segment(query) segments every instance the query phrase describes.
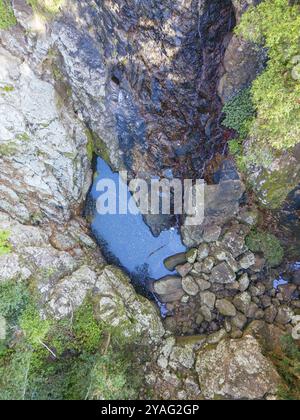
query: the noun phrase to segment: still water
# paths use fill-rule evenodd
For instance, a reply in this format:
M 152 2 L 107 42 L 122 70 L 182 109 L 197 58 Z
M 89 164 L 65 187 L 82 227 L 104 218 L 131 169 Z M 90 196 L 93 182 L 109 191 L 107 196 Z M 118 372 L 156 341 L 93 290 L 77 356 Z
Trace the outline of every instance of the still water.
M 170 274 L 163 264 L 164 259 L 175 254 L 186 251 L 186 248 L 181 241 L 181 237 L 177 229 L 173 228 L 162 232 L 159 237 L 154 237 L 144 220 L 141 214 L 134 215 L 129 213 L 125 215 L 118 214 L 114 215 L 109 214 L 101 215 L 96 212 L 92 225 L 92 230 L 97 239 L 104 247 L 104 253 L 110 262 L 117 262 L 131 274 L 143 279 L 148 278 L 156 280 Z M 96 187 L 98 182 L 103 179 L 110 179 L 116 184 L 117 210 L 119 206 L 119 174 L 113 172 L 104 160 L 98 157 L 97 166 L 97 174 L 95 178 L 91 193 L 94 203 L 103 192 L 98 192 Z M 130 199 L 131 195 L 123 181 L 121 181 L 121 188 L 126 188 L 128 200 Z M 135 204 L 135 212 L 139 212 Z

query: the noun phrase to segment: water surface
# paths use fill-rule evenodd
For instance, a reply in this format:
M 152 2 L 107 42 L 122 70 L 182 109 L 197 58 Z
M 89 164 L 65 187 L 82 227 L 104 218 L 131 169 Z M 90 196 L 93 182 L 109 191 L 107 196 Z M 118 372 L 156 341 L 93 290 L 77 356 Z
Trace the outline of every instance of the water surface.
M 131 274 L 135 276 L 140 276 L 141 279 L 149 278 L 157 280 L 171 273 L 163 265 L 164 259 L 174 254 L 186 251 L 186 247 L 182 243 L 180 234 L 176 228 L 172 228 L 161 233 L 159 237 L 154 237 L 149 229 L 140 213 L 136 215 L 131 214 L 123 215 L 118 214 L 114 215 L 109 214 L 103 215 L 97 213 L 92 223 L 92 230 L 97 239 L 104 247 L 104 255 L 112 262 L 117 262 Z M 102 193 L 96 190 L 97 183 L 102 179 L 109 179 L 115 181 L 117 196 L 117 210 L 119 207 L 119 174 L 113 172 L 104 160 L 98 158 L 97 165 L 97 174 L 95 178 L 91 193 L 94 201 L 96 201 Z M 128 200 L 131 196 L 127 187 L 122 180 L 121 188 L 126 188 Z M 137 213 L 138 211 L 136 204 L 134 208 Z

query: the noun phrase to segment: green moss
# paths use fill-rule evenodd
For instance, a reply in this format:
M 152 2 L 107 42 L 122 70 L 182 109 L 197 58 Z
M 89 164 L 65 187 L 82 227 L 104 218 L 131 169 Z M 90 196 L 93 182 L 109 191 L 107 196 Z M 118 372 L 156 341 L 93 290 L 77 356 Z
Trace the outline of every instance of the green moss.
M 11 246 L 9 242 L 10 232 L 2 230 L 0 230 L 0 256 L 11 252 Z
M 31 140 L 30 136 L 25 132 L 20 134 L 17 137 L 17 139 L 22 141 L 27 142 Z
M 255 115 L 255 110 L 252 102 L 251 89 L 248 88 L 243 90 L 237 94 L 234 98 L 230 100 L 224 105 L 223 110 L 225 117 L 223 124 L 227 127 L 236 131 L 239 135 L 241 139 L 245 139 L 249 132 L 250 127 L 252 122 Z
M 283 150 L 294 147 L 299 142 L 300 98 L 300 81 L 293 77 L 295 65 L 295 59 L 299 54 L 300 32 L 300 11 L 299 4 L 292 6 L 290 0 L 264 0 L 258 6 L 249 8 L 242 18 L 237 33 L 248 40 L 264 45 L 268 50 L 269 59 L 266 70 L 254 81 L 251 91 L 253 101 L 257 114 L 250 130 L 251 135 L 258 141 L 256 145 L 259 149 L 261 144 L 266 144 L 277 149 Z
M 26 0 L 28 4 L 32 7 L 35 12 L 49 18 L 54 16 L 60 12 L 65 2 L 65 0 Z
M 1 87 L 0 86 L 0 91 L 4 92 L 5 93 L 9 93 L 14 91 L 14 87 L 10 85 L 6 85 Z
M 94 154 L 94 139 L 92 134 L 90 130 L 86 130 L 87 142 L 87 154 L 90 161 L 92 161 Z
M 272 354 L 271 355 L 272 360 L 276 367 L 284 383 L 279 387 L 278 394 L 278 398 L 282 400 L 300 400 L 300 350 L 299 345 L 289 334 L 281 339 L 281 352 L 277 352 Z
M 0 314 L 9 320 L 17 320 L 19 316 L 26 307 L 28 303 L 29 299 L 29 294 L 25 284 L 17 282 L 8 281 L 0 284 Z
M 8 29 L 13 26 L 17 23 L 14 13 L 9 0 L 0 0 L 0 30 L 4 30 Z
M 22 314 L 20 320 L 20 326 L 25 336 L 26 340 L 30 345 L 35 346 L 40 346 L 50 330 L 51 324 L 48 320 L 42 320 L 38 311 L 34 304 L 29 304 L 25 310 Z
M 75 315 L 73 327 L 73 331 L 75 335 L 79 348 L 83 349 L 89 352 L 93 352 L 99 349 L 99 345 L 101 340 L 102 334 L 102 330 L 98 322 L 95 320 L 94 315 L 93 307 L 90 303 L 86 303 L 81 306 Z
M 273 235 L 265 232 L 261 232 L 253 231 L 247 236 L 246 240 L 246 244 L 251 251 L 255 252 L 259 252 L 263 253 L 265 258 L 270 267 L 275 267 L 281 264 L 283 260 L 284 255 L 284 251 L 282 246 L 279 240 Z
M 14 143 L 10 142 L 11 143 L 6 143 L 0 144 L 0 156 L 5 157 L 10 157 L 15 155 L 17 151 L 17 147 Z

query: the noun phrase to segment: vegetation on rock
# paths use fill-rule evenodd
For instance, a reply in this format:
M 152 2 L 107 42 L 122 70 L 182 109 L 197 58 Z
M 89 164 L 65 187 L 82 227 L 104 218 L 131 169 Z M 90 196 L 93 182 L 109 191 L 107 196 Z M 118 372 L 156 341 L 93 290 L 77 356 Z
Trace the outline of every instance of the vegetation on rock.
M 5 341 L 0 343 L 0 400 L 59 400 L 63 399 L 72 400 L 97 399 L 124 399 L 137 398 L 141 382 L 141 367 L 136 366 L 135 343 L 125 338 L 118 330 L 102 324 L 95 320 L 92 302 L 88 300 L 74 313 L 73 320 L 50 321 L 41 318 L 37 305 L 23 284 L 14 284 L 10 282 L 0 286 L 0 314 L 9 321 L 11 332 Z
M 6 254 L 10 253 L 11 249 L 11 246 L 9 242 L 10 233 L 6 231 L 0 230 L 0 256 Z
M 246 239 L 246 243 L 249 249 L 254 252 L 262 252 L 267 262 L 271 267 L 275 267 L 281 264 L 283 260 L 284 255 L 284 251 L 282 246 L 280 242 L 274 235 L 264 232 L 252 231 Z
M 4 30 L 8 29 L 16 24 L 16 19 L 14 15 L 14 13 L 9 0 L 0 0 L 0 30 Z
M 256 7 L 250 7 L 243 16 L 240 24 L 237 29 L 237 34 L 241 35 L 248 40 L 267 47 L 269 59 L 266 70 L 254 81 L 251 91 L 253 102 L 258 115 L 250 126 L 250 134 L 256 138 L 257 144 L 267 144 L 276 149 L 289 149 L 299 142 L 300 134 L 299 122 L 300 118 L 300 84 L 298 78 L 294 78 L 295 58 L 299 55 L 300 35 L 300 10 L 299 5 L 290 6 L 288 0 L 265 0 Z
M 27 0 L 27 3 L 32 7 L 34 11 L 43 15 L 54 15 L 58 13 L 63 5 L 65 0 Z

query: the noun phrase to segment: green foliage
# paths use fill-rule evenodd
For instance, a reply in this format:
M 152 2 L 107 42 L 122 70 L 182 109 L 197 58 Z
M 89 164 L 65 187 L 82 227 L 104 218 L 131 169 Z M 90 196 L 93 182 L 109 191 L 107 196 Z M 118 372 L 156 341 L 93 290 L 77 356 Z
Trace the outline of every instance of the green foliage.
M 246 244 L 251 251 L 256 252 L 262 252 L 267 262 L 271 267 L 275 267 L 281 264 L 284 256 L 284 251 L 282 246 L 280 242 L 274 235 L 264 232 L 253 231 L 246 237 Z
M 79 309 L 75 315 L 73 327 L 73 331 L 75 335 L 76 340 L 78 343 L 79 348 L 83 349 L 89 352 L 93 352 L 98 349 L 102 334 L 101 328 L 98 322 L 94 319 L 93 306 L 89 303 L 84 303 Z
M 76 311 L 72 320 L 50 321 L 42 320 L 32 298 L 22 296 L 27 295 L 26 289 L 21 291 L 14 284 L 14 291 L 9 292 L 10 283 L 3 289 L 1 303 L 5 315 L 10 317 L 12 313 L 15 319 L 20 318 L 15 329 L 19 331 L 9 349 L 2 348 L 0 355 L 0 400 L 80 400 L 101 398 L 106 399 L 124 399 L 137 398 L 141 383 L 141 367 L 137 362 L 144 350 L 139 347 L 132 341 L 125 338 L 121 331 L 98 323 L 94 317 L 93 306 L 89 299 Z
M 278 371 L 284 382 L 284 383 L 279 390 L 278 397 L 283 400 L 300 400 L 300 350 L 299 346 L 292 337 L 290 335 L 282 337 L 282 354 L 274 356 L 276 366 Z
M 51 326 L 50 322 L 46 320 L 42 320 L 39 313 L 37 309 L 34 304 L 29 304 L 23 313 L 20 319 L 20 327 L 24 334 L 27 342 L 31 344 L 30 345 L 35 347 L 41 345 L 41 344 L 47 335 L 49 331 Z
M 0 256 L 3 255 L 7 254 L 11 252 L 11 246 L 9 242 L 10 232 L 2 230 L 0 230 Z
M 65 1 L 66 0 L 27 0 L 27 3 L 32 7 L 35 12 L 41 14 L 45 16 L 49 16 L 50 17 L 55 15 L 60 12 L 61 9 Z
M 9 0 L 0 0 L 0 30 L 4 30 L 8 29 L 16 24 L 16 19 L 15 17 Z
M 251 89 L 249 88 L 243 90 L 225 104 L 223 110 L 226 116 L 223 122 L 225 126 L 236 131 L 242 139 L 245 139 L 249 132 L 249 129 L 255 115 L 255 110 L 253 106 L 251 94 Z
M 9 320 L 15 321 L 26 307 L 29 301 L 29 294 L 26 287 L 25 283 L 8 281 L 0 284 L 0 314 Z
M 265 0 L 256 7 L 250 7 L 244 15 L 238 28 L 237 33 L 254 42 L 262 44 L 267 47 L 269 55 L 269 61 L 266 69 L 254 82 L 251 90 L 253 102 L 257 112 L 257 117 L 251 125 L 250 132 L 257 140 L 258 144 L 267 144 L 277 149 L 288 149 L 298 143 L 300 138 L 300 81 L 293 77 L 293 71 L 295 66 L 294 57 L 299 55 L 300 41 L 300 10 L 299 5 L 289 6 L 289 0 Z

